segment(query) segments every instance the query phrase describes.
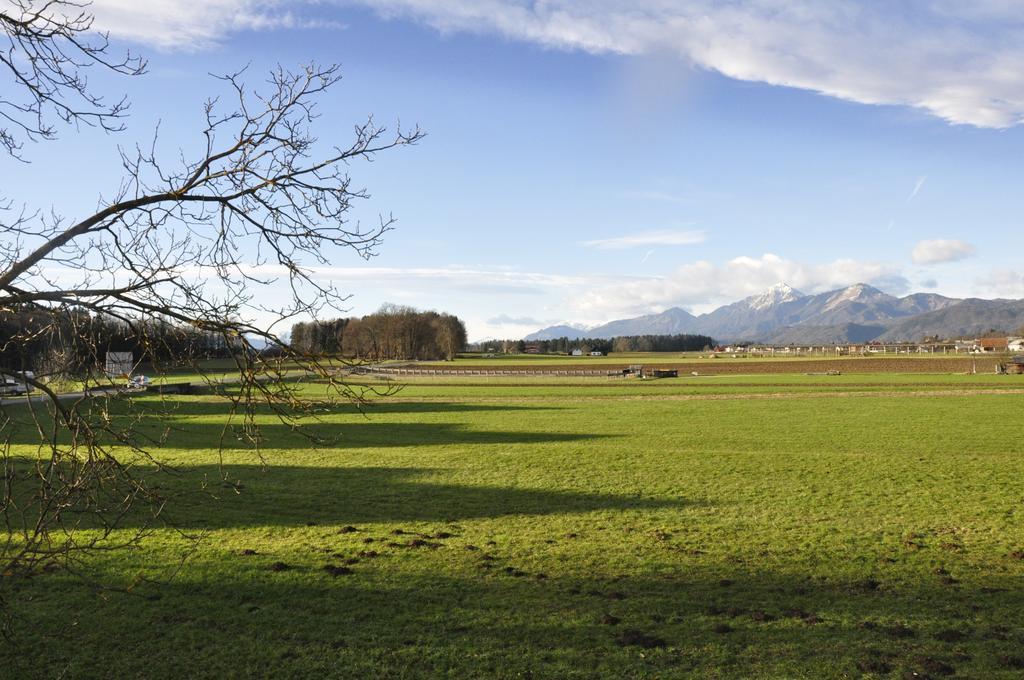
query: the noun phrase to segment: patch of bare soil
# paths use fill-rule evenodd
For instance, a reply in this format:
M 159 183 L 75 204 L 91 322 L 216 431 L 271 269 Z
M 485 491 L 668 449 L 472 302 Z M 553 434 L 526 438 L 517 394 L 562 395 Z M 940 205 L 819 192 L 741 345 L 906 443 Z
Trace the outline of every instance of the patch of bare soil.
M 636 630 L 630 629 L 622 632 L 616 639 L 617 644 L 621 646 L 638 646 L 645 649 L 662 648 L 667 647 L 667 643 L 664 639 Z

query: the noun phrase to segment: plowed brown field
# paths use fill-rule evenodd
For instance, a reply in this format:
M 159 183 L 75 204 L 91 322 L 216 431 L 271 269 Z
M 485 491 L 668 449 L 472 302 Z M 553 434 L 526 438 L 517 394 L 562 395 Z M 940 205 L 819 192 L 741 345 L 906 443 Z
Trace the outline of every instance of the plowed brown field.
M 727 359 L 697 362 L 644 362 L 646 369 L 663 368 L 677 369 L 682 374 L 697 373 L 703 375 L 787 374 L 822 373 L 837 371 L 847 374 L 900 373 L 968 373 L 974 370 L 979 373 L 992 373 L 1002 357 L 891 358 L 875 357 L 847 359 L 791 359 L 756 361 L 731 361 Z M 501 371 L 526 374 L 550 374 L 556 371 L 618 371 L 631 365 L 608 363 L 585 365 L 580 363 L 524 365 L 511 363 L 503 364 L 497 359 L 493 365 L 464 368 L 457 366 L 431 365 L 429 370 L 433 373 L 450 372 L 456 374 L 471 372 Z

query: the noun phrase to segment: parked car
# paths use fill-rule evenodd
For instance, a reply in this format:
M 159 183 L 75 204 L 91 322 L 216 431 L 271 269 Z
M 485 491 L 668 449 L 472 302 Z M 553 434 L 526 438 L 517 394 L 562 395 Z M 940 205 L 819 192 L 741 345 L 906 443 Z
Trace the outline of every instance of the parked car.
M 26 371 L 24 372 L 4 373 L 0 375 L 0 394 L 5 395 L 20 395 L 29 394 L 33 390 L 32 385 L 27 382 L 26 378 L 30 380 L 34 379 L 34 375 L 32 371 Z
M 150 385 L 150 379 L 144 375 L 137 375 L 129 378 L 126 384 L 126 389 L 144 389 Z

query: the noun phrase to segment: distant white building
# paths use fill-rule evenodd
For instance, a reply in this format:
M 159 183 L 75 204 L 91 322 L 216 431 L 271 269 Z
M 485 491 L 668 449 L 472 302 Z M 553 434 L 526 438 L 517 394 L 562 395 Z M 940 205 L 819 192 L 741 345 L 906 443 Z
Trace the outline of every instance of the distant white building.
M 577 348 L 578 349 L 573 349 L 571 353 L 572 356 L 581 356 L 583 355 L 583 351 L 581 349 Z
M 133 352 L 107 352 L 105 358 L 105 372 L 108 377 L 117 377 L 131 375 L 134 368 Z
M 590 352 L 590 356 L 603 356 L 603 353 L 595 350 Z
M 1024 352 L 1024 338 L 1018 337 L 1008 337 L 1007 347 L 1008 351 L 1015 352 Z

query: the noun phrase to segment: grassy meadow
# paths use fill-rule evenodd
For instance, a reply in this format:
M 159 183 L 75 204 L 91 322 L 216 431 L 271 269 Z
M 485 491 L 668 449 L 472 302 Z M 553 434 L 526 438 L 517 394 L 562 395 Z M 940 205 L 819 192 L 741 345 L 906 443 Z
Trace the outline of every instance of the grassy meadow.
M 225 407 L 204 395 L 168 400 L 173 437 L 154 454 L 177 469 L 158 483 L 182 495 L 166 512 L 174 526 L 155 530 L 139 551 L 99 555 L 81 575 L 56 570 L 3 584 L 12 635 L 0 644 L 0 676 L 11 678 L 308 678 L 530 678 L 795 678 L 916 677 L 1011 678 L 1024 674 L 1024 443 L 1020 435 L 1024 376 L 770 375 L 667 380 L 420 378 L 361 413 L 352 407 L 327 408 L 310 428 L 331 441 L 316 447 L 266 414 L 260 454 L 234 439 L 217 452 Z M 32 456 L 31 433 L 23 432 L 13 453 Z

